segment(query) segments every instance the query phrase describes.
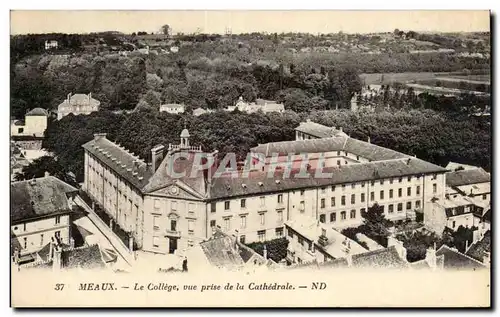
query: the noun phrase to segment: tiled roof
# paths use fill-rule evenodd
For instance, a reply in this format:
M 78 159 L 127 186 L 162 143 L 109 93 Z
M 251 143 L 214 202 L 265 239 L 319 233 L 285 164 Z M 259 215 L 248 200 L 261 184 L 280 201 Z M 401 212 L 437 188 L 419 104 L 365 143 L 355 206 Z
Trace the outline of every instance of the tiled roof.
M 352 265 L 355 267 L 383 268 L 404 268 L 408 267 L 408 263 L 403 259 L 402 260 L 397 251 L 395 246 L 392 246 L 385 249 L 376 250 L 364 253 L 358 254 L 352 256 Z
M 98 245 L 93 245 L 91 246 L 78 248 L 67 250 L 62 250 L 62 263 L 64 268 L 67 269 L 81 268 L 88 269 L 104 268 L 105 264 L 102 258 L 100 249 Z
M 100 101 L 97 100 L 88 95 L 84 94 L 75 94 L 70 96 L 70 101 L 68 104 L 68 99 L 65 99 L 58 107 L 58 109 L 69 107 L 76 105 L 88 104 L 91 105 L 96 106 L 100 105 Z
M 226 236 L 211 239 L 207 241 L 200 243 L 200 245 L 209 262 L 214 266 L 221 268 L 237 268 L 243 266 L 245 262 L 243 260 L 241 256 L 238 252 L 235 247 L 236 245 L 235 241 L 232 237 L 225 235 Z
M 411 157 L 411 156 L 386 148 L 374 144 L 359 140 L 344 135 L 340 135 L 336 137 L 329 137 L 318 139 L 311 139 L 291 141 L 275 142 L 260 145 L 251 149 L 252 152 L 265 154 L 266 156 L 270 156 L 274 153 L 278 153 L 282 155 L 290 154 L 313 153 L 319 153 L 337 151 L 345 151 L 373 161 L 377 161 Z
M 491 177 L 489 173 L 487 173 L 484 169 L 480 168 L 470 169 L 451 172 L 446 174 L 446 184 L 451 187 L 472 184 L 482 183 L 491 181 Z
M 149 166 L 143 161 L 138 162 L 139 158 L 126 151 L 125 149 L 112 142 L 105 137 L 101 136 L 102 137 L 97 137 L 82 146 L 90 153 L 98 158 L 102 162 L 133 185 L 140 190 L 146 185 L 153 174 L 150 166 Z
M 340 133 L 341 133 L 341 131 L 334 128 L 322 125 L 311 121 L 306 121 L 308 122 L 301 122 L 300 125 L 294 130 L 312 135 L 319 138 L 328 138 L 333 137 Z
M 436 253 L 437 257 L 438 256 L 444 255 L 444 269 L 477 269 L 486 268 L 483 264 L 476 260 L 468 256 L 448 247 L 447 245 L 443 245 Z
M 236 196 L 242 196 L 261 193 L 278 192 L 293 189 L 307 188 L 371 180 L 405 176 L 426 173 L 431 173 L 444 172 L 446 169 L 416 158 L 402 159 L 347 165 L 340 167 L 327 167 L 323 169 L 322 174 L 331 173 L 331 178 L 315 178 L 315 173 L 313 170 L 308 173 L 307 177 L 303 178 L 299 176 L 299 171 L 294 170 L 290 173 L 290 177 L 283 178 L 284 170 L 278 170 L 269 178 L 267 172 L 259 171 L 253 171 L 248 174 L 248 178 L 241 174 L 241 177 L 223 177 L 213 178 L 210 188 L 210 198 L 215 199 Z
M 484 236 L 481 240 L 475 243 L 467 250 L 466 255 L 478 261 L 483 262 L 484 257 L 486 252 L 491 252 L 491 235 L 490 231 L 487 231 Z
M 35 108 L 33 109 L 27 113 L 26 112 L 26 116 L 48 116 L 48 111 L 42 108 Z
M 31 180 L 21 181 L 11 183 L 11 222 L 17 223 L 36 218 L 58 214 L 62 212 L 69 212 L 70 210 L 67 197 L 67 193 L 76 192 L 77 189 L 52 176 L 51 176 Z

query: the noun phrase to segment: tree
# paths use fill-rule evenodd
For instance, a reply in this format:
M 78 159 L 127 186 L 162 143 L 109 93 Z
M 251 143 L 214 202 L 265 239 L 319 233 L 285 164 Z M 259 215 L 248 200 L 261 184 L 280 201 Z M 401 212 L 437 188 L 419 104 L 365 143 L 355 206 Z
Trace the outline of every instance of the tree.
M 163 25 L 161 28 L 161 32 L 165 35 L 169 36 L 170 34 L 171 29 L 169 25 L 167 24 Z
M 51 156 L 43 156 L 36 159 L 27 166 L 23 167 L 21 172 L 16 173 L 15 178 L 16 181 L 27 180 L 34 178 L 44 177 L 46 172 L 47 172 L 51 175 L 56 177 L 69 184 L 75 186 L 77 185 L 72 177 L 68 175 L 68 172 L 64 166 Z
M 390 234 L 388 229 L 393 226 L 393 222 L 385 218 L 383 206 L 377 204 L 372 205 L 367 211 L 362 213 L 363 221 L 362 228 L 362 232 L 367 236 L 372 239 L 376 241 L 380 244 L 385 247 L 387 246 L 387 239 Z

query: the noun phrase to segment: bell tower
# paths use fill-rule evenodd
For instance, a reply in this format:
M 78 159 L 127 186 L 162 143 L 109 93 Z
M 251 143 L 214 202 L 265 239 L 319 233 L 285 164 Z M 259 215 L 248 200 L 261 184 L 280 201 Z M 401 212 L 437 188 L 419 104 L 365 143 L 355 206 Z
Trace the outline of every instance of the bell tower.
M 185 128 L 184 128 L 181 133 L 180 138 L 181 143 L 180 144 L 181 148 L 187 148 L 191 145 L 189 145 L 189 140 L 190 136 L 189 131 Z

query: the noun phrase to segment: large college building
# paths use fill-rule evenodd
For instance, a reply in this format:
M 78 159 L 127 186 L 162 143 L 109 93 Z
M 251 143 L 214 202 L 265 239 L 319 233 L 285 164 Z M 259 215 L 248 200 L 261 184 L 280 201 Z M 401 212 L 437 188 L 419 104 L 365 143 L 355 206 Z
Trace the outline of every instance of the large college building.
M 96 134 L 94 139 L 85 144 L 85 175 L 84 190 L 112 216 L 120 227 L 132 234 L 142 250 L 161 253 L 174 253 L 209 238 L 216 227 L 229 234 L 236 232 L 241 242 L 265 241 L 285 235 L 285 222 L 307 216 L 335 229 L 357 226 L 362 223 L 362 212 L 375 204 L 383 206 L 386 216 L 392 220 L 414 219 L 416 211 L 425 214 L 427 207 L 437 200 L 444 200 L 446 169 L 414 157 L 349 137 L 341 130 L 333 129 L 309 122 L 301 124 L 297 131 L 297 140 L 259 145 L 250 151 L 256 163 L 228 176 L 215 177 L 209 167 L 194 174 L 197 153 L 214 159 L 217 153 L 204 153 L 201 148 L 189 145 L 189 133 L 185 128 L 181 134 L 180 145 L 156 146 L 151 151 L 152 160 L 148 163 L 108 139 L 102 134 Z M 187 171 L 183 177 L 173 177 L 172 171 Z M 177 154 L 183 154 L 181 158 L 173 159 Z

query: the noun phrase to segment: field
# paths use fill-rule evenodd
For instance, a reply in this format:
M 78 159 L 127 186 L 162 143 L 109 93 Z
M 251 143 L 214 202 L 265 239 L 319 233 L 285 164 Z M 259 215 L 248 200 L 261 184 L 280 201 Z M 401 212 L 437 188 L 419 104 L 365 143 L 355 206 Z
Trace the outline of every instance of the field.
M 438 73 L 430 72 L 416 72 L 394 73 L 365 73 L 360 75 L 361 79 L 366 85 L 379 84 L 392 84 L 396 82 L 403 83 L 411 81 L 417 82 L 436 79 L 438 77 L 443 77 L 461 79 L 466 79 L 463 81 L 479 81 L 490 82 L 490 75 L 488 70 L 482 70 L 484 71 L 467 74 L 463 72 Z
M 458 89 L 467 91 L 488 92 L 489 90 L 489 84 L 483 82 L 463 80 L 458 79 L 454 78 L 440 77 L 436 77 L 438 78 L 428 80 L 424 80 L 416 81 L 416 83 L 429 86 L 436 87 L 440 87 L 454 89 Z

